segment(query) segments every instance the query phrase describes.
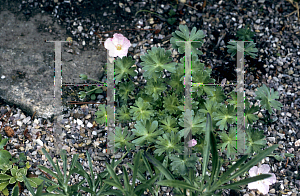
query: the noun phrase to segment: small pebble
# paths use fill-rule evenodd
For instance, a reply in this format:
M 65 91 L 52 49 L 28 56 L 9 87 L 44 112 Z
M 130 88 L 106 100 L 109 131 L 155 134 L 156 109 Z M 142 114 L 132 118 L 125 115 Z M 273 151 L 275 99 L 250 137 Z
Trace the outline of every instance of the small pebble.
M 129 7 L 126 7 L 125 10 L 126 12 L 131 13 L 131 11 Z
M 92 131 L 92 135 L 95 135 L 96 137 L 97 133 L 96 131 Z
M 93 124 L 89 122 L 88 121 L 87 127 L 89 128 L 93 127 Z
M 77 123 L 78 125 L 82 125 L 84 123 L 79 119 L 77 119 Z
M 39 139 L 37 139 L 36 142 L 38 145 L 43 146 L 43 142 Z
M 82 26 L 78 26 L 78 30 L 80 34 L 81 33 L 83 29 L 83 27 Z

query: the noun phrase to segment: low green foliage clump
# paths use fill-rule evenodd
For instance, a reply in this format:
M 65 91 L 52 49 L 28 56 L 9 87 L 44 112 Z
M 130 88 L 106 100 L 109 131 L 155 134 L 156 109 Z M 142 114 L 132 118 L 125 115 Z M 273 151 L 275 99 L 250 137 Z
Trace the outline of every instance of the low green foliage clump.
M 160 48 L 154 47 L 141 57 L 142 75 L 143 80 L 135 83 L 133 77 L 137 75 L 134 71 L 134 62 L 131 57 L 117 58 L 115 65 L 116 101 L 120 107 L 116 107 L 116 122 L 125 124 L 133 121 L 134 127 L 130 130 L 128 126 L 122 127 L 117 127 L 115 135 L 109 136 L 111 140 L 115 140 L 115 150 L 124 149 L 128 151 L 138 146 L 146 149 L 153 149 L 154 154 L 158 157 L 161 156 L 165 157 L 173 167 L 170 169 L 175 173 L 181 173 L 188 172 L 175 162 L 179 161 L 171 154 L 183 152 L 183 142 L 185 130 L 191 131 L 195 140 L 203 141 L 206 122 L 207 113 L 211 114 L 213 131 L 220 137 L 218 148 L 222 151 L 227 150 L 227 156 L 233 159 L 234 155 L 230 152 L 236 151 L 236 136 L 235 131 L 237 127 L 236 114 L 237 116 L 237 94 L 234 90 L 226 96 L 221 86 L 213 85 L 204 85 L 216 83 L 211 76 L 212 70 L 204 66 L 197 57 L 203 53 L 197 49 L 203 45 L 204 31 L 198 30 L 194 27 L 191 31 L 185 25 L 180 25 L 179 30 L 172 33 L 171 43 L 173 48 L 177 50 L 181 54 L 185 53 L 185 43 L 181 41 L 198 41 L 191 43 L 192 59 L 192 82 L 204 84 L 202 85 L 192 85 L 192 108 L 184 109 L 185 99 L 184 76 L 185 58 L 181 58 L 178 63 L 172 62 L 171 51 Z M 261 109 L 265 109 L 271 114 L 274 109 L 280 110 L 282 104 L 275 100 L 279 98 L 272 88 L 270 92 L 269 89 L 264 85 L 256 90 L 256 99 L 260 101 L 260 106 L 251 106 L 247 98 L 245 101 L 245 118 L 246 128 L 246 152 L 250 154 L 255 152 L 258 153 L 265 147 L 265 138 L 261 131 L 254 130 L 251 125 L 258 120 L 256 113 Z M 100 124 L 106 123 L 107 115 L 107 110 L 111 109 L 101 104 L 98 108 L 96 121 Z M 251 40 L 254 34 L 248 29 L 240 29 L 236 35 L 241 39 Z M 199 142 L 193 149 L 201 153 L 203 147 L 203 143 Z M 249 43 L 245 50 L 246 54 L 254 54 L 257 50 L 246 50 L 254 43 Z M 196 164 L 196 159 L 190 163 L 186 162 L 188 164 Z M 163 73 L 171 75 L 168 77 L 163 77 Z
M 31 167 L 28 161 L 24 164 L 27 159 L 24 153 L 20 153 L 19 158 L 13 157 L 11 155 L 7 150 L 4 150 L 4 146 L 6 145 L 9 140 L 9 139 L 6 138 L 4 140 L 0 134 L 0 193 L 3 193 L 5 196 L 9 195 L 8 185 L 13 185 L 18 186 L 18 183 L 23 182 L 23 175 L 26 176 L 27 174 L 27 170 Z M 34 178 L 28 178 L 28 182 L 29 182 L 31 186 L 36 187 L 42 182 L 42 180 L 32 177 Z
M 244 28 L 240 28 L 237 32 L 236 36 L 238 39 L 238 41 L 252 41 L 250 42 L 245 42 L 244 47 L 244 53 L 245 55 L 249 55 L 251 58 L 255 58 L 257 55 L 258 50 L 259 49 L 255 48 L 255 43 L 253 43 L 253 37 L 255 34 L 255 33 L 251 31 L 251 30 L 248 26 Z M 228 42 L 227 49 L 228 47 L 228 53 L 230 53 L 233 58 L 237 53 L 237 51 L 242 51 L 242 48 L 238 45 L 236 41 L 230 40 L 232 41 Z

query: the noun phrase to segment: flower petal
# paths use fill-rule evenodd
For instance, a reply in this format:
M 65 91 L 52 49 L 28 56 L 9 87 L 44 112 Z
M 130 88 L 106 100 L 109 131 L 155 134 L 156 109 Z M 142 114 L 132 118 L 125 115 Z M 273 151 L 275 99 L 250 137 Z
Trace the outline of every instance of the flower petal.
M 194 139 L 190 140 L 188 143 L 188 147 L 192 147 L 196 145 L 197 143 L 198 142 Z
M 104 47 L 108 50 L 113 50 L 115 47 L 112 41 L 112 38 L 108 38 L 104 43 Z
M 125 38 L 123 42 L 122 49 L 123 47 L 127 49 L 131 46 L 131 44 L 129 40 Z
M 249 183 L 248 186 L 249 189 L 257 189 L 258 184 L 257 181 L 255 182 Z
M 258 172 L 258 168 L 259 167 L 256 166 L 252 167 L 249 171 L 250 178 L 251 177 L 256 176 Z
M 127 51 L 125 50 L 116 50 L 115 55 L 120 57 L 121 58 L 125 56 L 127 56 Z
M 276 175 L 273 173 L 268 173 L 272 175 L 273 176 L 264 180 L 266 184 L 270 185 L 276 183 Z
M 116 32 L 113 36 L 113 42 L 115 46 L 119 44 L 122 45 L 123 40 L 125 37 L 121 34 L 117 34 Z
M 262 183 L 260 183 L 257 189 L 258 189 L 261 193 L 266 194 L 269 192 L 269 185 Z
M 258 173 L 265 173 L 263 174 L 269 173 L 270 169 L 270 166 L 266 164 L 262 164 L 264 165 L 260 165 L 262 166 L 258 168 Z

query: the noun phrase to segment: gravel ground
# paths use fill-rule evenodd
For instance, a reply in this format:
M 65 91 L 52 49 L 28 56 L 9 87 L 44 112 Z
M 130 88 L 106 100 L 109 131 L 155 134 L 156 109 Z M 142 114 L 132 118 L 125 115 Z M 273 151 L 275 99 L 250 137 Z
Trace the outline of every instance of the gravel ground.
M 213 76 L 219 83 L 224 77 L 230 81 L 235 82 L 234 68 L 236 64 L 235 60 L 230 57 L 225 46 L 229 40 L 234 38 L 236 30 L 249 23 L 251 29 L 257 33 L 254 40 L 259 51 L 257 59 L 245 58 L 246 66 L 245 80 L 246 96 L 252 99 L 254 91 L 264 83 L 268 86 L 278 91 L 280 95 L 280 101 L 284 106 L 283 110 L 278 112 L 272 117 L 276 122 L 267 126 L 258 121 L 254 126 L 264 131 L 268 145 L 279 144 L 279 148 L 273 152 L 280 153 L 284 158 L 283 162 L 267 157 L 263 162 L 270 165 L 272 173 L 276 174 L 277 180 L 275 184 L 271 185 L 269 195 L 299 195 L 300 178 L 298 172 L 300 154 L 299 149 L 300 138 L 299 123 L 299 108 L 300 94 L 299 75 L 300 69 L 299 48 L 300 24 L 296 13 L 286 17 L 287 14 L 292 13 L 295 9 L 289 1 L 245 1 L 241 2 L 231 1 L 211 1 L 206 3 L 193 1 L 177 6 L 175 25 L 167 24 L 168 12 L 177 1 L 107 1 L 90 1 L 80 0 L 70 1 L 30 0 L 20 2 L 20 11 L 29 17 L 36 12 L 47 12 L 52 14 L 54 18 L 67 28 L 69 35 L 80 45 L 82 50 L 91 50 L 102 47 L 98 40 L 104 41 L 107 37 L 112 37 L 113 33 L 120 32 L 131 41 L 132 46 L 128 52 L 137 59 L 153 46 L 160 46 L 170 50 L 170 33 L 177 29 L 180 24 L 186 24 L 190 29 L 194 26 L 203 31 L 206 35 L 204 44 L 201 49 L 204 53 L 200 58 L 207 66 L 213 69 Z M 87 149 L 94 161 L 94 171 L 100 172 L 104 170 L 104 161 L 111 161 L 111 156 L 105 153 L 105 127 L 94 123 L 96 106 L 91 104 L 81 105 L 65 106 L 64 131 L 65 135 L 64 148 L 71 154 L 79 153 L 81 162 L 87 170 L 87 161 L 84 156 Z M 36 166 L 40 164 L 50 167 L 44 156 L 36 148 L 41 145 L 52 152 L 55 148 L 51 120 L 28 116 L 17 108 L 1 103 L 1 124 L 13 128 L 15 133 L 7 147 L 9 151 L 17 156 L 21 152 L 25 152 L 32 166 L 31 172 L 37 175 L 41 174 Z M 239 192 L 223 190 L 223 195 L 259 195 L 258 191 L 249 190 L 246 186 Z M 138 10 L 150 10 L 160 14 L 164 18 L 144 12 L 134 15 Z M 163 187 L 160 195 L 173 195 L 172 189 Z M 283 153 L 292 153 L 296 156 L 287 160 Z M 63 90 L 76 92 L 78 88 L 67 87 Z M 124 164 L 132 159 L 132 154 L 125 157 Z M 72 182 L 80 180 L 77 175 L 73 177 Z M 103 102 L 103 96 L 98 96 L 98 102 Z M 20 195 L 29 195 L 27 189 Z M 173 52 L 174 59 L 180 56 Z M 120 158 L 123 153 L 119 153 L 115 157 Z M 5 135 L 3 126 L 0 134 Z M 29 132 L 24 135 L 26 128 Z M 44 27 L 50 31 L 51 27 Z M 132 30 L 141 28 L 143 30 Z M 75 95 L 74 100 L 78 100 Z M 10 114 L 6 113 L 11 110 Z

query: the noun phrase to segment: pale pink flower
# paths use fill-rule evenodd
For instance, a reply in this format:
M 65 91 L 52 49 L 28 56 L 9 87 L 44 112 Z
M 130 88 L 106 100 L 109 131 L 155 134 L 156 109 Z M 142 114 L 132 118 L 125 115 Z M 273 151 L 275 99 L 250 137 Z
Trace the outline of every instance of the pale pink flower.
M 190 140 L 188 143 L 188 147 L 192 147 L 196 145 L 197 143 L 198 142 L 194 139 Z
M 261 165 L 262 166 L 258 168 L 257 166 L 252 167 L 249 171 L 250 178 L 261 174 L 271 174 L 272 176 L 272 177 L 262 180 L 254 182 L 248 184 L 248 188 L 251 189 L 258 189 L 261 193 L 266 194 L 269 192 L 269 185 L 276 183 L 276 178 L 275 174 L 271 173 L 269 173 L 270 168 L 269 165 L 265 164 Z
M 125 56 L 127 56 L 128 50 L 128 49 L 131 45 L 130 41 L 125 37 L 121 34 L 114 33 L 113 38 L 109 38 L 105 41 L 104 45 L 107 50 L 109 50 L 109 56 L 113 57 L 117 57 L 118 56 L 121 58 Z

